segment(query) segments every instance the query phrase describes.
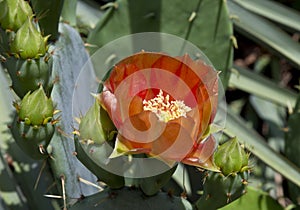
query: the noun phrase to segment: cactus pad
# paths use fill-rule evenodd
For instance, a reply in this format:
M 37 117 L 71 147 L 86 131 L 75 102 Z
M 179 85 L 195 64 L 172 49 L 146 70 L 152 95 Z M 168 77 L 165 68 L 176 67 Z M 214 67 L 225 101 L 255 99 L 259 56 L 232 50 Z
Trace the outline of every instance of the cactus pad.
M 52 63 L 52 58 L 47 55 L 38 59 L 29 59 L 31 60 L 18 59 L 14 57 L 9 57 L 4 64 L 8 70 L 8 72 L 12 80 L 12 88 L 19 97 L 22 98 L 30 91 L 33 91 L 39 88 L 40 85 L 42 85 L 47 95 L 51 95 L 50 94 L 52 87 L 51 79 Z
M 70 210 L 81 210 L 114 209 L 120 209 L 127 210 L 125 209 L 136 210 L 141 210 L 139 209 L 148 210 L 192 210 L 192 206 L 189 202 L 182 198 L 169 195 L 165 193 L 158 193 L 157 195 L 149 197 L 145 196 L 142 192 L 136 189 L 124 188 L 120 190 L 115 190 L 107 189 L 101 192 L 91 196 L 85 198 L 70 208 Z
M 241 196 L 246 192 L 245 188 L 247 184 L 248 172 L 242 172 L 235 175 L 224 176 L 223 174 L 216 172 L 209 172 L 205 180 L 203 187 L 204 193 L 201 197 L 196 204 L 197 209 L 201 210 L 210 209 L 217 209 L 222 207 L 235 200 Z
M 17 114 L 16 114 L 14 118 L 13 122 L 11 126 L 11 131 L 14 138 L 16 142 L 24 152 L 32 158 L 35 159 L 42 159 L 48 157 L 46 150 L 47 147 L 53 135 L 55 130 L 54 126 L 50 122 L 44 125 L 37 127 L 29 125 L 28 125 L 23 121 L 19 121 L 19 118 Z

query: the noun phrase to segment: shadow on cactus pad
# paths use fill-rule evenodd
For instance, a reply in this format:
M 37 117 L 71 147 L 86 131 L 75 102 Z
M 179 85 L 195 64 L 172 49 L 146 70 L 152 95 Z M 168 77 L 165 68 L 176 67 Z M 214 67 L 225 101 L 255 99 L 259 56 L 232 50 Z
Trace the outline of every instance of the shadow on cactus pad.
M 74 205 L 70 210 L 79 210 L 116 209 L 120 209 L 127 210 L 125 209 L 136 210 L 140 210 L 141 208 L 144 210 L 192 210 L 192 207 L 190 203 L 184 199 L 179 197 L 174 197 L 165 193 L 158 193 L 157 195 L 149 197 L 144 195 L 142 192 L 136 189 L 124 188 L 120 190 L 115 190 L 107 189 L 101 192 L 85 198 Z

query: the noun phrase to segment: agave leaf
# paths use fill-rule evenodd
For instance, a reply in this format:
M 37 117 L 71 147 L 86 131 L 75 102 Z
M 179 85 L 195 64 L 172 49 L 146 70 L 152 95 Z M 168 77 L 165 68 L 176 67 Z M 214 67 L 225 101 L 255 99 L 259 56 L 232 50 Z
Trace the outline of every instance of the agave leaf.
M 295 10 L 288 7 L 275 1 L 265 0 L 232 0 L 235 2 L 244 8 L 245 8 L 250 11 L 265 17 L 271 20 L 298 31 L 300 31 L 300 13 Z
M 250 102 L 258 115 L 269 127 L 268 136 L 268 144 L 278 151 L 282 151 L 284 143 L 284 131 L 283 129 L 285 125 L 286 113 L 286 109 L 283 107 L 277 105 L 266 100 L 265 99 L 254 96 L 250 96 Z
M 288 34 L 283 31 L 273 23 L 259 16 L 254 14 L 243 8 L 233 1 L 229 0 L 228 4 L 231 15 L 235 17 L 234 22 L 235 29 L 247 37 L 272 50 L 276 54 L 284 57 L 294 64 L 300 69 L 300 59 L 299 61 L 300 53 L 300 44 L 293 40 Z
M 286 142 L 285 147 L 285 155 L 294 163 L 299 167 L 300 167 L 299 155 L 300 149 L 298 145 L 299 145 L 300 136 L 299 127 L 300 116 L 299 109 L 300 101 L 300 97 L 299 95 L 294 111 L 289 117 L 288 122 L 287 121 L 288 130 L 285 137 Z M 288 189 L 290 197 L 293 201 L 294 202 L 299 204 L 298 200 L 299 200 L 300 187 L 290 182 L 288 182 Z
M 295 105 L 297 99 L 297 95 L 295 92 L 282 87 L 263 76 L 246 69 L 234 65 L 234 73 L 232 73 L 229 81 L 230 87 L 234 87 L 254 95 L 261 97 L 270 101 L 286 107 L 290 105 L 293 106 Z

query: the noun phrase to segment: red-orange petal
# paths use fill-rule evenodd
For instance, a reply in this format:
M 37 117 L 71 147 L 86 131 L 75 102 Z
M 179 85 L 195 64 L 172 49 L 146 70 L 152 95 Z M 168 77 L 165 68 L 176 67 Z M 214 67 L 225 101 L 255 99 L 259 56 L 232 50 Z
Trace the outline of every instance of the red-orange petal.
M 217 143 L 215 139 L 211 134 L 207 139 L 201 142 L 194 145 L 193 149 L 182 161 L 182 163 L 198 167 L 215 171 L 219 171 L 219 170 L 215 165 L 213 161 L 213 155 L 215 150 L 217 146 Z
M 159 156 L 160 158 L 170 160 L 181 161 L 189 152 L 193 146 L 194 142 L 194 141 L 190 135 L 189 131 L 188 131 L 179 124 L 175 122 L 169 122 L 161 136 L 153 142 L 152 146 L 151 155 L 155 156 Z

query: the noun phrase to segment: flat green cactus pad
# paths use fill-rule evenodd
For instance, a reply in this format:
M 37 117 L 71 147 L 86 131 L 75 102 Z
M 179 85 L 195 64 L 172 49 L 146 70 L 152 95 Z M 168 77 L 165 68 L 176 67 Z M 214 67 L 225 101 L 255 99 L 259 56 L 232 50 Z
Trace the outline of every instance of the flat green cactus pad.
M 229 69 L 232 64 L 233 53 L 232 40 L 233 31 L 232 27 L 232 23 L 229 16 L 226 2 L 222 0 L 191 0 L 187 1 L 177 0 L 155 0 L 151 1 L 145 0 L 120 0 L 115 3 L 117 8 L 111 7 L 90 34 L 88 38 L 88 43 L 100 47 L 111 41 L 123 36 L 135 33 L 144 32 L 161 32 L 175 35 L 190 41 L 202 50 L 212 62 L 216 69 L 222 71 L 221 77 L 225 87 L 229 77 Z M 92 47 L 91 52 L 93 53 L 98 48 Z M 152 43 L 158 45 L 161 43 Z
M 148 210 L 192 210 L 192 207 L 190 203 L 182 198 L 172 196 L 165 193 L 158 193 L 157 195 L 149 197 L 144 195 L 141 191 L 136 189 L 124 188 L 120 190 L 115 190 L 107 189 L 101 192 L 85 198 L 69 209 L 72 210 L 82 210 L 113 209 L 120 209 L 127 210 L 125 209 L 136 210 L 141 210 L 139 209 Z

